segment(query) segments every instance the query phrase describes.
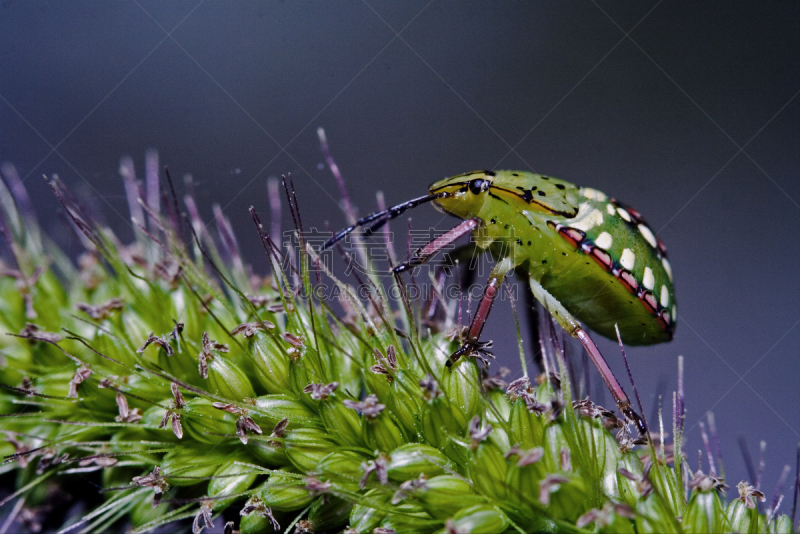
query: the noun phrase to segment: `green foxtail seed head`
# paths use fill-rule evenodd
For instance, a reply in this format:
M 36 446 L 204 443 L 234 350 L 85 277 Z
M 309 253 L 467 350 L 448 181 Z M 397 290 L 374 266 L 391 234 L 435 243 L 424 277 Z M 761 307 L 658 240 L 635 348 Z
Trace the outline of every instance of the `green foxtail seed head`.
M 584 383 L 570 383 L 562 344 L 550 334 L 534 341 L 543 349 L 547 374 L 517 377 L 485 368 L 481 358 L 463 356 L 449 368 L 444 364 L 464 336 L 463 319 L 446 291 L 420 303 L 409 297 L 408 280 L 400 276 L 380 279 L 381 264 L 353 239 L 355 256 L 363 267 L 357 288 L 341 278 L 302 229 L 297 197 L 286 181 L 301 248 L 292 251 L 267 233 L 255 209 L 250 210 L 256 228 L 251 236 L 235 236 L 220 208 L 213 209 L 219 235 L 208 230 L 192 195 L 170 197 L 165 205 L 140 202 L 132 159 L 121 165 L 138 231 L 132 243 L 122 243 L 110 230 L 90 218 L 56 176 L 48 181 L 86 249 L 76 264 L 43 235 L 21 194 L 23 182 L 5 166 L 0 187 L 3 233 L 13 252 L 0 260 L 0 330 L 12 335 L 0 336 L 0 453 L 5 457 L 0 472 L 10 489 L 0 499 L 5 532 L 62 524 L 74 532 L 194 530 L 219 529 L 226 533 L 299 532 L 393 533 L 662 532 L 798 532 L 778 494 L 767 509 L 763 492 L 744 481 L 738 485 L 739 497 L 727 504 L 724 479 L 714 472 L 693 471 L 683 454 L 683 391 L 676 393 L 672 437 L 651 432 L 651 443 L 643 443 L 619 415 L 583 397 Z M 481 200 L 469 188 L 465 195 L 439 198 L 439 208 L 460 213 Z M 269 274 L 244 264 L 238 245 L 263 248 Z M 558 196 L 560 181 L 552 181 L 553 200 L 537 204 L 537 214 L 556 203 L 570 204 L 574 190 Z M 149 176 L 147 199 L 161 198 L 160 189 Z M 473 177 L 514 179 L 514 173 L 478 173 Z M 463 188 L 464 176 L 438 186 Z M 358 288 L 369 288 L 369 299 L 359 299 Z M 58 500 L 65 491 L 81 502 Z M 316 298 L 325 285 L 332 298 Z M 178 215 L 186 210 L 189 225 Z

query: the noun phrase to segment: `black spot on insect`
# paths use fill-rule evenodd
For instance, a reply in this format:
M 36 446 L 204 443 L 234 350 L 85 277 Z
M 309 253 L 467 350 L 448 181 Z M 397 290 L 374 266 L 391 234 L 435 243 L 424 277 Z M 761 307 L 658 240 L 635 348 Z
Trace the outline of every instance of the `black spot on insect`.
M 492 218 L 490 222 L 493 224 L 496 224 L 497 221 L 496 218 Z
M 529 247 L 531 245 L 531 241 L 528 241 L 527 244 Z
M 550 178 L 546 176 L 541 176 L 541 178 L 545 180 L 549 180 Z
M 565 188 L 565 186 L 561 184 L 555 184 L 555 187 L 561 190 L 564 190 Z
M 523 243 L 521 239 L 519 238 L 517 238 L 516 241 L 518 245 L 523 245 Z
M 546 264 L 547 262 L 547 260 L 543 260 L 542 263 L 542 264 Z
M 496 173 L 493 171 L 488 170 L 484 170 L 483 173 L 487 176 L 493 177 L 496 176 Z
M 509 224 L 505 224 L 504 227 L 504 229 L 508 229 L 509 228 Z
M 521 198 L 526 202 L 530 203 L 532 200 L 532 190 L 526 189 L 522 187 L 518 186 L 517 187 L 518 190 L 522 191 L 522 195 L 520 195 L 520 199 Z
M 516 177 L 520 175 L 517 173 L 511 173 L 513 174 L 511 175 Z
M 568 256 L 567 255 L 565 252 L 562 252 L 563 257 L 564 256 Z
M 586 265 L 590 265 L 590 262 L 586 262 Z
M 546 196 L 546 193 L 545 192 L 540 190 L 536 193 L 540 196 Z

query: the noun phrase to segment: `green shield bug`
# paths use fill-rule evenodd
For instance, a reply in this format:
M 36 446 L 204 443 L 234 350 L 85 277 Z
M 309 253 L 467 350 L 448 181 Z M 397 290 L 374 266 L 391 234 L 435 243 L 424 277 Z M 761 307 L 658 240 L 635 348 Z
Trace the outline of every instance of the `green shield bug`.
M 447 361 L 448 368 L 460 357 L 483 351 L 488 344 L 479 341 L 481 332 L 504 277 L 513 268 L 527 273 L 532 294 L 568 333 L 581 341 L 613 395 L 620 410 L 644 434 L 646 429 L 643 421 L 632 408 L 628 397 L 579 320 L 604 337 L 615 338 L 617 327 L 623 341 L 630 345 L 647 345 L 671 340 L 676 326 L 677 311 L 671 268 L 663 245 L 637 211 L 594 189 L 582 187 L 552 177 L 521 171 L 475 171 L 440 180 L 430 186 L 428 195 L 411 200 L 365 217 L 336 234 L 323 245 L 324 250 L 361 226 L 367 235 L 409 209 L 431 201 L 441 211 L 463 219 L 462 223 L 414 252 L 409 260 L 392 268 L 396 274 L 420 264 L 464 235 L 471 233 L 479 250 L 489 250 L 498 261 L 491 273 L 463 344 Z

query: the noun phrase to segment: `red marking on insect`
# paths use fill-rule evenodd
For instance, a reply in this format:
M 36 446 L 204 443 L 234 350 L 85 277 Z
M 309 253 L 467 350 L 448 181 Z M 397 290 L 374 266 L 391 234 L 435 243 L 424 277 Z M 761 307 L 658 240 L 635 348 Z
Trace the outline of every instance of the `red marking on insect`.
M 617 276 L 621 282 L 631 293 L 636 294 L 638 289 L 638 283 L 634 275 L 628 270 L 622 269 Z
M 661 239 L 657 237 L 657 248 L 658 252 L 663 256 L 666 257 L 667 253 L 667 249 L 665 245 Z
M 582 243 L 585 238 L 585 233 L 580 230 L 572 228 L 563 228 L 560 233 L 566 238 L 572 241 L 576 246 L 581 243 Z
M 657 314 L 658 308 L 658 304 L 656 299 L 652 292 L 645 290 L 638 296 L 651 314 Z
M 562 225 L 553 221 L 547 221 L 548 226 L 556 230 L 561 237 L 568 241 L 577 248 L 581 245 L 585 239 L 586 234 L 580 230 Z
M 588 247 L 585 246 L 581 248 L 586 252 L 585 247 L 590 249 L 587 253 L 602 267 L 607 271 L 610 271 L 613 263 L 610 254 L 603 250 L 598 247 L 592 245 L 588 245 Z
M 624 208 L 628 211 L 628 212 L 631 217 L 632 221 L 637 224 L 646 224 L 641 214 L 636 210 L 628 206 Z
M 630 223 L 634 225 L 643 224 L 647 225 L 641 214 L 635 209 L 623 203 L 612 197 L 609 200 L 615 207 L 624 209 L 629 214 L 631 219 Z
M 661 312 L 657 318 L 660 325 L 664 330 L 671 330 L 672 325 L 671 324 L 669 312 L 666 309 L 661 311 Z
M 568 241 L 577 248 L 585 240 L 585 233 L 580 230 L 555 223 L 551 224 L 553 221 L 548 221 L 548 225 L 555 228 L 560 236 Z

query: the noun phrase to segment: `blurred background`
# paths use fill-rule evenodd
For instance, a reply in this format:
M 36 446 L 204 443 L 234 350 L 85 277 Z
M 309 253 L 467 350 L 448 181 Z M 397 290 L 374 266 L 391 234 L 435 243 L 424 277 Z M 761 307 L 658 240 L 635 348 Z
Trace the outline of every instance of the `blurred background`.
M 293 174 L 305 227 L 346 226 L 335 181 L 322 156 L 316 130 L 322 126 L 360 215 L 376 210 L 376 192 L 382 190 L 389 205 L 423 194 L 431 181 L 470 170 L 512 168 L 543 173 L 599 189 L 637 208 L 667 245 L 675 277 L 680 320 L 673 343 L 628 349 L 632 370 L 650 418 L 661 394 L 668 415 L 677 381 L 677 356 L 686 357 L 687 452 L 695 469 L 701 442 L 698 424 L 713 410 L 730 486 L 748 477 L 736 439 L 742 436 L 756 457 L 760 439 L 768 443 L 763 488 L 770 498 L 785 463 L 793 466 L 800 433 L 800 156 L 800 4 L 793 2 L 738 4 L 695 2 L 394 2 L 378 0 L 329 2 L 97 1 L 4 1 L 0 6 L 0 161 L 13 162 L 30 191 L 43 226 L 75 254 L 79 247 L 41 176 L 56 173 L 126 239 L 133 236 L 118 167 L 121 155 L 133 156 L 139 178 L 144 178 L 144 152 L 153 146 L 177 179 L 190 172 L 203 218 L 212 222 L 211 204 L 218 203 L 232 221 L 247 259 L 265 273 L 264 255 L 247 210 L 253 204 L 268 219 L 267 177 Z M 482 337 L 494 340 L 499 364 L 521 373 L 510 306 L 497 305 Z M 415 229 L 449 229 L 455 222 L 425 206 L 408 213 Z M 625 373 L 615 342 L 596 340 L 619 377 Z M 392 225 L 404 250 L 406 216 Z M 595 399 L 612 407 L 609 394 Z

